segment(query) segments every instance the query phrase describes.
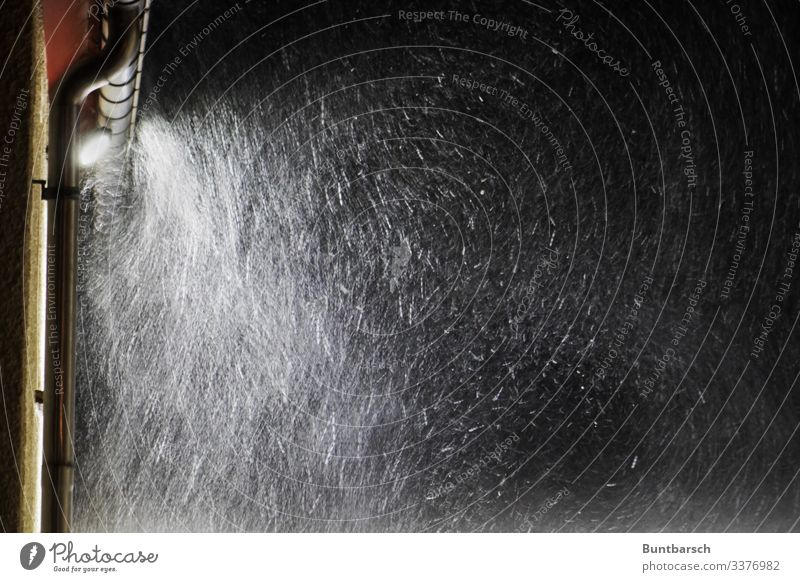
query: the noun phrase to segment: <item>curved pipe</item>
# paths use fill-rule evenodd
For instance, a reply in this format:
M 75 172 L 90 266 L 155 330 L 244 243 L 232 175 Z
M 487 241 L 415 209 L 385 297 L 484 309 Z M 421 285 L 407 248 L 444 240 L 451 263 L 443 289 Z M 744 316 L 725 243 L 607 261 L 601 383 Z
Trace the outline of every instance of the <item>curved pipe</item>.
M 48 187 L 45 192 L 47 211 L 46 251 L 44 419 L 41 524 L 41 532 L 67 532 L 71 531 L 74 470 L 73 430 L 75 410 L 75 339 L 77 300 L 77 240 L 80 173 L 78 159 L 80 136 L 78 123 L 83 102 L 90 93 L 106 85 L 113 76 L 128 66 L 136 56 L 139 45 L 141 4 L 139 0 L 117 0 L 108 2 L 109 33 L 107 45 L 99 55 L 67 72 L 57 88 L 50 114 L 50 135 L 48 157 Z
M 63 187 L 75 187 L 79 185 L 77 153 L 80 134 L 77 125 L 81 106 L 88 95 L 110 83 L 111 78 L 123 71 L 135 62 L 138 53 L 140 34 L 140 17 L 142 9 L 140 0 L 116 0 L 108 10 L 108 40 L 104 49 L 99 55 L 67 72 L 57 88 L 50 115 L 50 144 L 48 178 L 51 186 L 57 184 Z
M 97 125 L 108 130 L 110 141 L 109 147 L 112 152 L 125 146 L 132 138 L 137 115 L 137 108 L 140 91 L 139 85 L 143 63 L 145 44 L 148 27 L 150 0 L 145 0 L 142 19 L 138 58 L 122 71 L 110 79 L 110 83 L 101 88 L 98 93 L 98 120 Z M 108 16 L 104 15 L 102 21 L 103 40 L 108 39 L 109 27 Z

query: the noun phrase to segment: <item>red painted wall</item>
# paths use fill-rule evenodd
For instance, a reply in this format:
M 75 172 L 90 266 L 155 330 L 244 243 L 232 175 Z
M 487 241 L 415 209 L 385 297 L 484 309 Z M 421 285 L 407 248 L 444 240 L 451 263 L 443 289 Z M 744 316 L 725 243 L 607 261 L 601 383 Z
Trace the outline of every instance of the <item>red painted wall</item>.
M 101 0 L 43 0 L 43 11 L 47 66 L 48 85 L 52 96 L 54 88 L 66 70 L 88 55 L 98 51 L 98 45 L 100 29 L 100 14 Z

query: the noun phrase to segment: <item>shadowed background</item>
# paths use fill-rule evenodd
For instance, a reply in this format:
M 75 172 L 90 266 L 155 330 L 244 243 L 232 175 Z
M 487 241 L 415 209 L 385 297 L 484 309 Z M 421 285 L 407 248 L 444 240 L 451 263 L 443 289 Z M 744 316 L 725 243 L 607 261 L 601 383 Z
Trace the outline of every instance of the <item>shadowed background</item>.
M 277 3 L 271 6 L 200 2 L 154 7 L 137 139 L 126 166 L 101 165 L 83 196 L 76 522 L 82 530 L 651 531 L 790 530 L 798 520 L 796 362 L 789 358 L 797 308 L 795 277 L 782 278 L 798 223 L 796 157 L 797 86 L 788 56 L 797 53 L 789 34 L 798 10 L 764 6 L 748 12 L 749 38 L 721 6 L 647 5 L 612 13 L 594 2 L 565 7 L 580 18 L 571 27 L 560 6 L 517 2 L 441 5 L 468 15 L 468 20 L 407 21 L 398 12 L 420 9 L 395 3 Z M 745 151 L 754 151 L 755 205 L 729 298 L 723 290 L 743 221 Z M 594 33 L 598 46 L 625 62 L 632 74 L 622 78 L 574 36 L 575 29 Z M 761 354 L 752 356 L 754 341 L 784 279 L 790 284 Z M 474 13 L 526 28 L 525 39 L 493 31 L 472 20 Z M 653 62 L 658 60 L 685 113 L 685 128 L 678 123 Z

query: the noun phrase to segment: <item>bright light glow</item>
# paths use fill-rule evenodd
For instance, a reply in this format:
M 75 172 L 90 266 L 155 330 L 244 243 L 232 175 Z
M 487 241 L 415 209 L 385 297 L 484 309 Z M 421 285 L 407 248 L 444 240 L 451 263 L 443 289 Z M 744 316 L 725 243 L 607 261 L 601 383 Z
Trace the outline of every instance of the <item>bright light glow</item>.
M 99 160 L 109 147 L 111 140 L 110 132 L 103 130 L 96 130 L 84 137 L 80 148 L 79 161 L 82 166 L 90 166 Z

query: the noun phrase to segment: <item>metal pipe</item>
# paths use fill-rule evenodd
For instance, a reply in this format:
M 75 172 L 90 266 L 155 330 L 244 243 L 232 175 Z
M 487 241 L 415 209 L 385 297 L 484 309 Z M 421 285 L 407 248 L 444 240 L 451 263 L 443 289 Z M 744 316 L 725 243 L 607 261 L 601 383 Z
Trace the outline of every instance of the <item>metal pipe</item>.
M 145 0 L 143 12 L 138 55 L 129 66 L 121 70 L 109 79 L 109 83 L 100 89 L 98 93 L 98 125 L 109 131 L 110 139 L 110 146 L 114 151 L 122 148 L 132 139 L 136 118 L 139 90 L 149 16 L 150 0 Z M 102 19 L 102 36 L 103 46 L 107 46 L 110 22 L 106 13 Z
M 130 65 L 139 49 L 141 0 L 113 0 L 106 3 L 109 20 L 108 43 L 99 55 L 67 72 L 56 90 L 50 113 L 50 137 L 48 149 L 48 186 L 45 190 L 47 229 L 45 237 L 46 253 L 45 330 L 44 425 L 43 446 L 41 532 L 67 532 L 71 530 L 74 475 L 74 459 L 73 432 L 75 409 L 75 348 L 77 297 L 77 237 L 80 176 L 78 155 L 80 142 L 79 120 L 82 104 L 89 94 L 107 84 L 113 76 Z

